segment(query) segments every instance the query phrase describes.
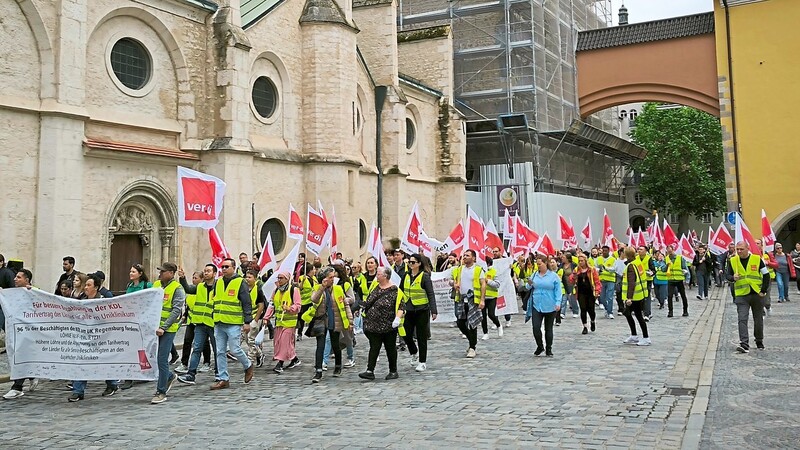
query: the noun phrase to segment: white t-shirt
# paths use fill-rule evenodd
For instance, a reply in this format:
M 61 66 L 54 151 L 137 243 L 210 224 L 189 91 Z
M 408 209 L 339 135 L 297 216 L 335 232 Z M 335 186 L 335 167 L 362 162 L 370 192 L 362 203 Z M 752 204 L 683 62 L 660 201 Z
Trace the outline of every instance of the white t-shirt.
M 460 295 L 466 295 L 469 290 L 474 288 L 473 287 L 474 272 L 476 265 L 473 264 L 473 266 L 468 268 L 466 266 L 462 266 L 461 270 L 460 279 Z M 485 279 L 485 271 L 481 270 L 480 273 L 480 279 Z M 480 292 L 475 292 L 476 297 L 480 295 Z

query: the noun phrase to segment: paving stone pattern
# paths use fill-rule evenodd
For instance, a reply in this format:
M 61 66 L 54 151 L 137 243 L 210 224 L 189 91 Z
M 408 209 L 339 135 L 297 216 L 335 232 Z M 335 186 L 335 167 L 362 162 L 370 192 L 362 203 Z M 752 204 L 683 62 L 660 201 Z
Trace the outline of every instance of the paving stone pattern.
M 716 354 L 716 362 L 710 401 L 700 447 L 704 449 L 743 449 L 798 448 L 800 436 L 800 347 L 798 340 L 800 333 L 800 297 L 793 283 L 790 289 L 790 303 L 776 304 L 776 293 L 772 293 L 772 314 L 765 319 L 765 350 L 756 350 L 752 334 L 752 315 L 749 322 L 752 351 L 748 354 L 736 353 L 734 342 L 738 341 L 737 311 L 727 296 L 720 344 Z
M 721 309 L 720 290 L 715 288 L 710 301 L 690 300 L 690 317 L 666 318 L 666 310 L 653 309 L 656 317 L 649 323 L 653 345 L 647 348 L 620 344 L 630 331 L 623 317 L 605 320 L 598 308 L 597 332 L 582 336 L 579 320 L 568 317 L 555 331 L 554 358 L 534 357 L 531 329 L 518 315 L 502 339 L 492 329 L 490 341 L 479 341 L 476 360 L 464 359 L 467 343 L 456 330 L 444 324 L 433 326 L 427 373 L 415 373 L 405 354 L 400 358 L 400 379 L 383 381 L 387 369 L 385 355 L 379 362 L 374 383 L 361 381 L 356 375 L 366 367 L 367 341 L 362 335 L 356 348 L 357 366 L 335 379 L 329 369 L 320 385 L 312 385 L 314 340 L 303 340 L 297 344 L 303 366 L 275 375 L 269 363 L 257 370 L 253 383 L 244 386 L 241 366 L 233 362 L 231 389 L 209 392 L 212 376 L 200 373 L 197 386 L 174 385 L 166 404 L 149 405 L 155 386 L 146 383 L 108 398 L 101 398 L 103 382 L 90 382 L 85 400 L 71 405 L 63 382 L 47 381 L 35 392 L 13 401 L 0 401 L 0 417 L 4 417 L 0 448 L 98 448 L 113 447 L 166 448 L 203 447 L 304 448 L 548 448 L 681 448 L 695 397 L 668 388 L 697 388 L 715 317 Z

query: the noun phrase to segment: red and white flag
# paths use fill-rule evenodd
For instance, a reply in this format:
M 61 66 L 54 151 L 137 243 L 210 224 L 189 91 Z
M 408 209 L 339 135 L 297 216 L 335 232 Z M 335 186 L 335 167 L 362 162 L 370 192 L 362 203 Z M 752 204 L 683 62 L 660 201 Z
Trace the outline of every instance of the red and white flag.
M 336 224 L 335 205 L 332 209 L 332 213 L 331 220 L 329 227 L 329 244 L 332 257 L 335 257 L 338 250 L 338 233 Z
M 277 266 L 277 260 L 276 260 L 272 241 L 270 232 L 268 232 L 265 243 L 258 261 L 259 270 L 259 274 L 264 273 L 271 269 L 275 269 Z M 291 270 L 295 269 L 293 266 Z
M 452 252 L 461 253 L 461 250 L 464 243 L 465 235 L 465 231 L 462 220 L 459 220 L 458 224 L 453 228 L 443 244 L 438 249 L 439 252 L 448 254 Z
M 556 252 L 553 244 L 546 231 L 534 246 L 532 250 L 533 252 L 537 252 L 543 254 L 547 256 L 553 256 Z
M 539 240 L 540 236 L 524 223 L 522 219 L 516 216 L 515 233 L 511 245 L 511 252 L 515 257 L 521 254 L 527 253 Z
M 292 249 L 283 260 L 279 266 L 262 286 L 262 291 L 269 302 L 272 298 L 276 287 L 277 276 L 282 272 L 292 273 L 299 257 L 300 247 L 302 242 L 298 241 Z
M 374 250 L 376 246 L 379 239 L 379 231 L 374 222 L 372 222 L 370 230 L 368 237 L 367 246 L 367 253 L 374 256 Z
M 776 241 L 776 236 L 774 231 L 771 226 L 764 209 L 762 209 L 761 216 L 762 238 L 762 242 L 764 251 L 770 252 L 774 250 L 774 248 Z
M 584 241 L 584 245 L 589 246 L 591 246 L 592 242 L 592 231 L 591 226 L 590 219 L 591 218 L 587 217 L 587 221 L 585 226 L 584 227 L 581 232 L 581 235 Z
M 499 248 L 504 254 L 503 242 L 498 233 L 494 224 L 491 218 L 485 228 L 484 245 L 484 252 L 485 256 L 494 258 L 492 251 L 495 247 Z
M 761 251 L 758 246 L 752 234 L 747 226 L 744 222 L 742 216 L 737 212 L 735 227 L 735 243 L 741 242 L 743 241 L 747 243 L 751 253 L 760 255 Z
M 636 244 L 638 240 L 638 233 L 634 232 L 632 232 L 631 227 L 628 227 L 627 232 L 626 230 L 626 235 L 628 239 L 627 245 L 635 248 Z
M 691 241 L 689 242 L 692 244 L 697 243 L 695 242 L 700 242 L 700 240 L 695 230 L 693 228 L 690 232 Z
M 664 223 L 663 233 L 664 243 L 667 246 L 673 245 L 678 246 L 679 240 L 677 236 L 665 218 L 663 223 Z
M 484 226 L 479 216 L 468 206 L 468 215 L 465 230 L 466 241 L 464 247 L 465 250 L 470 249 L 476 252 L 478 263 L 482 263 L 484 261 L 483 257 L 484 241 Z
M 733 242 L 733 238 L 722 221 L 714 234 L 712 239 L 711 246 L 714 249 L 711 251 L 717 250 L 717 254 L 721 254 L 727 251 L 728 246 Z
M 443 242 L 437 240 L 428 236 L 422 228 L 420 231 L 420 252 L 429 258 L 433 258 L 433 251 L 443 245 Z
M 514 231 L 513 231 L 515 220 L 510 214 L 508 209 L 505 209 L 503 220 L 502 228 L 502 232 L 505 240 L 511 240 Z
M 562 241 L 564 249 L 577 248 L 577 238 L 574 230 L 570 222 L 568 222 L 558 211 L 559 231 L 558 239 Z
M 222 270 L 220 268 L 222 263 L 226 258 L 230 258 L 231 256 L 215 228 L 210 228 L 208 231 L 210 244 L 212 255 L 211 262 L 218 268 L 218 272 Z
M 612 247 L 616 247 L 613 230 L 611 224 L 610 219 L 605 209 L 604 208 L 603 226 L 603 230 L 601 242 L 602 245 Z
M 680 254 L 686 258 L 689 262 L 693 260 L 695 256 L 695 251 L 686 235 L 682 235 L 681 239 L 679 241 L 679 250 Z
M 707 243 L 706 243 L 708 250 L 714 254 L 720 254 L 721 252 L 716 249 L 713 244 L 714 242 L 714 230 L 709 224 L 708 230 Z
M 178 226 L 195 227 L 207 229 L 211 229 L 219 223 L 219 216 L 222 209 L 226 185 L 221 179 L 180 166 L 177 166 L 177 173 Z
M 417 253 L 421 245 L 420 238 L 420 233 L 423 228 L 417 202 L 416 201 L 412 208 L 403 234 L 401 238 L 400 247 L 405 253 L 410 254 Z
M 289 228 L 287 232 L 287 236 L 291 239 L 298 240 L 302 240 L 304 236 L 304 226 L 300 216 L 293 207 L 293 206 L 290 202 L 289 209 Z
M 639 231 L 638 236 L 637 247 L 647 247 L 647 243 L 645 234 L 647 234 L 643 231 Z
M 328 223 L 321 213 L 317 212 L 309 203 L 307 218 L 306 245 L 307 249 L 317 256 L 319 256 L 324 247 L 325 239 L 328 232 Z

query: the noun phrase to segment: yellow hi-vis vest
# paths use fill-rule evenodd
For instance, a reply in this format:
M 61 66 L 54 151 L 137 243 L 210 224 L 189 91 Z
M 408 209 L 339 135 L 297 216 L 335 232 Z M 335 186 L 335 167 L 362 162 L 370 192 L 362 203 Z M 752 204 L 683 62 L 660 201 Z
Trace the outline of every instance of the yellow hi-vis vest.
M 681 255 L 675 255 L 675 259 L 673 262 L 670 258 L 668 254 L 665 258 L 666 263 L 669 268 L 669 281 L 684 281 L 685 278 L 682 267 L 682 259 L 683 259 Z
M 474 303 L 479 304 L 481 300 L 480 297 L 481 286 L 480 279 L 480 275 L 483 269 L 475 263 L 473 270 L 473 287 Z M 460 287 L 461 272 L 464 266 L 458 266 L 453 269 L 452 274 L 453 278 Z M 461 293 L 459 288 L 456 292 L 455 302 L 460 302 Z
M 213 292 L 209 292 L 204 283 L 198 284 L 193 306 L 190 309 L 190 316 L 193 324 L 203 324 L 213 328 L 214 324 L 213 313 Z
M 556 272 L 559 278 L 560 281 L 561 279 L 561 290 L 562 296 L 566 294 L 566 291 L 565 286 L 563 282 L 563 276 L 564 272 L 563 267 Z
M 738 254 L 730 259 L 730 263 L 734 273 L 739 275 L 740 279 L 734 282 L 734 292 L 736 296 L 745 296 L 750 294 L 751 287 L 757 293 L 761 292 L 763 280 L 762 275 L 759 271 L 760 261 L 761 257 L 751 253 L 744 267 Z
M 425 305 L 429 303 L 427 295 L 421 284 L 424 272 L 420 271 L 416 278 L 412 279 L 412 276 L 410 272 L 406 273 L 404 280 L 403 288 L 404 296 L 411 300 L 412 305 L 417 306 Z
M 633 262 L 626 264 L 625 274 L 623 275 L 622 288 L 622 294 L 623 300 L 641 301 L 646 297 L 646 283 L 641 264 L 634 261 Z M 636 277 L 636 284 L 634 290 L 633 298 L 628 298 L 628 269 L 632 264 L 635 269 Z
M 764 263 L 768 270 L 769 275 L 772 280 L 776 279 L 776 273 L 774 269 L 770 267 L 769 266 L 768 264 L 770 261 L 769 255 L 765 252 L 764 254 L 763 252 L 762 257 L 761 257 L 764 262 Z
M 345 297 L 345 289 L 341 286 L 337 284 L 332 286 L 332 293 L 334 305 L 339 310 L 344 329 L 348 329 L 350 326 L 349 320 L 346 313 L 346 306 L 344 301 Z M 312 306 L 301 316 L 302 320 L 308 323 L 315 317 L 317 309 L 321 306 L 325 298 L 323 293 L 320 297 L 319 303 L 315 304 L 312 301 Z M 321 284 L 318 284 L 315 290 L 321 289 Z M 345 287 L 349 286 L 349 283 L 345 282 Z
M 251 308 L 251 312 L 253 319 L 255 319 L 257 315 L 257 300 L 259 288 L 258 284 L 256 283 L 251 289 L 250 287 Z
M 307 305 L 311 304 L 311 295 L 315 289 L 316 283 L 313 276 L 301 275 L 298 279 L 299 284 L 301 289 L 301 305 Z
M 290 286 L 284 293 L 276 289 L 274 296 L 273 294 L 274 315 L 276 320 L 275 327 L 290 328 L 294 328 L 297 324 L 298 314 L 289 312 L 289 310 L 293 304 L 293 299 L 295 286 Z
M 649 269 L 650 265 L 651 255 L 647 254 L 644 258 L 640 258 L 639 254 L 638 256 L 637 254 L 635 261 L 641 264 L 644 269 L 644 273 L 646 281 L 652 281 L 653 279 L 653 275 L 646 274 Z
M 160 326 L 162 329 L 167 318 L 169 317 L 172 310 L 172 302 L 175 291 L 181 287 L 180 283 L 174 279 L 164 288 L 164 293 L 161 314 Z M 180 326 L 180 320 L 176 320 L 169 328 L 163 331 L 170 332 L 177 332 Z M 161 288 L 162 284 L 160 280 L 157 280 L 153 285 L 154 288 Z
M 609 257 L 605 258 L 602 256 L 598 257 L 598 263 L 603 266 L 603 271 L 599 275 L 600 281 L 612 282 L 616 282 L 616 273 L 614 267 L 616 262 L 616 258 L 610 254 Z
M 232 325 L 241 325 L 244 323 L 243 314 L 243 310 L 238 298 L 238 292 L 243 282 L 243 278 L 238 277 L 231 280 L 226 289 L 223 278 L 219 278 L 216 283 L 215 288 L 213 317 L 215 323 L 220 323 Z
M 649 296 L 649 292 L 648 285 L 647 281 L 652 280 L 652 277 L 648 276 L 646 272 L 647 272 L 649 265 L 649 260 L 650 256 L 648 255 L 644 261 L 636 258 L 631 262 L 636 265 L 638 274 L 639 274 L 644 285 L 644 291 L 645 297 Z M 645 265 L 645 261 L 647 261 L 648 265 Z
M 490 286 L 487 282 L 485 294 L 486 298 L 498 298 L 498 289 Z M 486 272 L 485 276 L 486 280 L 494 280 L 496 277 L 496 270 L 494 267 L 490 267 Z
M 196 294 L 187 294 L 185 299 L 188 312 L 188 316 L 185 324 L 189 325 L 193 323 L 193 311 L 195 303 L 196 298 Z

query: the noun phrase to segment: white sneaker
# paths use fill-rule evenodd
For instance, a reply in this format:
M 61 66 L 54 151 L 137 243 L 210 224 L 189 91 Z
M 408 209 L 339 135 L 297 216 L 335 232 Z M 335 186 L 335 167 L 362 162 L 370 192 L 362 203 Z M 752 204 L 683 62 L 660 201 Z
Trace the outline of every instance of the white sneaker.
M 413 366 L 417 365 L 418 359 L 418 354 L 414 354 L 410 356 L 410 364 Z
M 325 363 L 323 363 L 322 368 L 323 371 L 327 371 L 328 369 L 328 365 Z
M 489 340 L 489 338 L 488 334 L 483 334 L 482 338 L 481 339 L 485 341 L 488 340 Z
M 188 372 L 188 367 L 181 363 L 178 367 L 174 369 L 174 372 L 181 374 L 189 373 Z
M 635 345 L 642 346 L 647 346 L 651 345 L 651 341 L 650 338 L 644 338 L 640 340 L 639 340 L 637 344 Z
M 24 393 L 21 391 L 19 391 L 12 389 L 9 392 L 4 395 L 3 396 L 4 399 L 16 399 L 16 398 L 24 396 Z
M 466 358 L 475 358 L 476 356 L 476 352 L 474 349 L 470 348 L 467 352 L 466 354 Z
M 416 367 L 415 371 L 416 370 L 418 372 L 424 372 L 426 369 L 427 368 L 426 363 L 419 363 Z
M 351 368 L 355 366 L 356 362 L 352 359 L 351 359 L 344 363 L 343 367 L 347 368 Z
M 639 338 L 640 337 L 631 335 L 626 339 L 622 342 L 625 344 L 636 344 L 639 342 Z
M 614 319 L 614 317 L 613 313 L 611 314 L 610 314 L 607 316 L 609 320 L 610 319 Z
M 467 336 L 463 334 L 461 334 L 461 338 L 463 339 L 467 339 Z
M 505 326 L 506 328 L 511 327 L 511 322 L 510 320 L 505 322 Z
M 31 380 L 30 385 L 28 391 L 30 392 L 34 392 L 38 387 L 40 382 L 38 378 L 33 378 L 35 379 Z
M 209 364 L 204 364 L 199 367 L 198 372 L 203 373 L 205 373 L 211 371 L 211 365 Z
M 622 312 L 620 311 L 618 311 L 617 314 L 617 316 L 622 316 Z
M 572 315 L 573 318 L 578 318 L 579 316 L 578 314 L 574 313 Z
M 503 337 L 504 333 L 504 330 L 502 324 L 498 329 L 498 335 L 499 337 Z

